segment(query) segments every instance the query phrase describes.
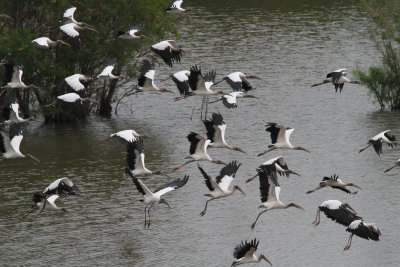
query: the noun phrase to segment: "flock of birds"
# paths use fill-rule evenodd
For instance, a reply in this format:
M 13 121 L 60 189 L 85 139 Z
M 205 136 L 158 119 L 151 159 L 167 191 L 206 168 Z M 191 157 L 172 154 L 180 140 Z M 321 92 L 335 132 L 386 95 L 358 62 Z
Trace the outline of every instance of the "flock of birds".
M 195 95 L 202 96 L 202 120 L 204 105 L 206 109 L 203 122 L 207 133 L 206 137 L 193 131 L 186 136 L 190 144 L 188 160 L 173 169 L 175 171 L 192 162 L 206 161 L 223 165 L 218 176 L 214 179 L 198 164 L 198 168 L 210 193 L 204 195 L 209 197 L 200 215 L 205 216 L 209 202 L 232 195 L 238 190 L 246 197 L 245 193 L 237 184 L 229 189 L 241 164 L 236 161 L 226 163 L 219 159 L 213 159 L 207 152 L 208 147 L 229 149 L 247 154 L 243 149 L 228 144 L 225 138 L 226 124 L 221 113 L 214 112 L 207 120 L 207 104 L 221 101 L 227 109 L 237 108 L 237 99 L 246 97 L 257 98 L 249 93 L 253 88 L 248 79 L 250 78 L 261 79 L 254 75 L 246 75 L 241 72 L 235 72 L 226 76 L 220 81 L 216 82 L 216 71 L 203 72 L 199 66 L 194 65 L 188 70 L 180 71 L 169 76 L 177 87 L 181 96 L 175 98 L 176 101 Z M 138 191 L 143 197 L 142 201 L 145 205 L 145 215 L 144 226 L 150 228 L 150 211 L 155 203 L 169 205 L 163 197 L 166 193 L 181 188 L 188 182 L 189 176 L 185 175 L 182 179 L 177 179 L 153 191 L 152 191 L 137 177 L 144 174 L 159 174 L 170 178 L 167 174 L 157 170 L 150 170 L 145 167 L 145 159 L 143 139 L 151 137 L 132 130 L 124 130 L 112 134 L 106 139 L 99 142 L 104 142 L 109 139 L 117 139 L 127 148 L 126 173 L 132 180 Z M 29 154 L 24 154 L 19 150 L 23 135 L 20 125 L 34 119 L 22 119 L 19 114 L 19 105 L 16 99 L 15 89 L 38 88 L 34 85 L 25 85 L 22 79 L 23 69 L 15 63 L 4 64 L 6 69 L 6 83 L 0 95 L 4 121 L 1 123 L 0 148 L 3 158 L 30 158 L 39 162 L 37 158 Z M 280 199 L 280 187 L 278 175 L 301 175 L 289 169 L 284 157 L 280 156 L 268 160 L 257 168 L 257 174 L 246 181 L 248 183 L 258 177 L 262 210 L 251 225 L 252 230 L 263 213 L 274 209 L 286 209 L 292 206 L 304 212 L 304 208 L 294 203 L 284 204 Z M 374 223 L 366 223 L 349 204 L 334 200 L 326 200 L 319 206 L 316 218 L 313 223 L 316 227 L 320 222 L 321 211 L 330 219 L 347 227 L 346 231 L 351 233 L 344 250 L 349 250 L 353 235 L 366 239 L 379 240 L 381 233 Z M 103 70 L 96 78 L 91 78 L 81 74 L 75 74 L 64 79 L 71 92 L 57 97 L 57 101 L 48 105 L 62 104 L 64 108 L 69 108 L 77 118 L 82 118 L 84 113 L 83 101 L 97 102 L 87 98 L 84 83 L 93 79 L 117 79 L 123 78 L 112 73 L 115 64 L 114 60 L 107 60 Z M 96 31 L 86 23 L 76 21 L 73 16 L 77 8 L 73 7 L 65 11 L 60 21 L 60 30 L 66 35 L 66 41 L 60 40 L 53 41 L 46 37 L 41 37 L 33 40 L 32 44 L 41 49 L 53 49 L 58 45 L 70 46 L 77 52 L 80 47 L 79 30 L 86 29 Z M 34 193 L 32 209 L 24 218 L 36 211 L 43 212 L 47 202 L 53 209 L 70 213 L 66 208 L 58 207 L 55 202 L 60 197 L 76 195 L 86 197 L 69 178 L 65 177 L 52 182 L 42 193 Z M 271 139 L 271 144 L 256 156 L 261 156 L 271 151 L 280 149 L 310 151 L 300 146 L 293 146 L 289 138 L 295 129 L 275 123 L 267 123 L 266 129 Z M 155 85 L 155 71 L 151 61 L 143 59 L 137 86 L 123 95 L 124 97 L 144 91 L 171 92 Z M 232 266 L 264 260 L 273 265 L 264 255 L 254 255 L 260 241 L 256 239 L 239 243 L 234 249 L 233 255 L 235 259 Z M 181 61 L 183 51 L 174 40 L 165 40 L 151 46 L 149 51 L 145 52 L 142 56 L 153 50 L 170 68 L 175 63 Z M 317 187 L 306 192 L 308 195 L 324 187 L 338 189 L 350 194 L 357 194 L 346 187 L 350 186 L 362 189 L 358 185 L 343 182 L 336 174 L 330 177 L 324 177 Z M 385 143 L 391 147 L 398 144 L 392 131 L 387 130 L 371 138 L 368 142 L 368 146 L 360 150 L 359 153 L 372 146 L 379 156 L 382 152 L 382 145 Z M 328 74 L 324 80 L 311 86 L 332 83 L 336 91 L 342 91 L 344 83 L 360 84 L 359 81 L 347 79 L 346 69 L 339 69 Z M 140 28 L 136 26 L 130 28 L 125 32 L 119 32 L 115 39 L 141 39 L 149 37 L 138 35 Z M 190 10 L 181 7 L 182 0 L 173 0 L 165 12 L 181 12 Z M 234 92 L 214 91 L 210 88 L 216 85 L 225 80 L 232 88 Z M 208 96 L 221 95 L 217 100 L 210 102 Z M 400 158 L 394 166 L 385 170 L 386 173 L 400 164 Z M 12 19 L 3 14 L 3 18 Z

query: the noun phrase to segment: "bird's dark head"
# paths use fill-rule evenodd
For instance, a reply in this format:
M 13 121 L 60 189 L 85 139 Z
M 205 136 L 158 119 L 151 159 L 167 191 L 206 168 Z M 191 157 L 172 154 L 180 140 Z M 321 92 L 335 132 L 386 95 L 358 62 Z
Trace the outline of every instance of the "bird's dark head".
M 167 201 L 165 199 L 161 198 L 159 203 L 162 203 L 166 205 L 170 208 L 171 208 Z
M 345 203 L 343 204 L 345 208 L 347 208 L 351 210 L 356 214 L 356 211 L 347 203 Z
M 326 187 L 327 185 L 325 181 L 323 181 L 319 183 L 319 186 L 322 187 Z
M 32 201 L 33 199 L 33 202 L 37 204 L 38 203 L 42 202 L 42 200 L 46 197 L 42 194 L 44 193 L 36 192 L 33 196 Z
M 41 161 L 35 157 L 34 156 L 30 154 L 26 154 L 25 156 L 26 158 L 30 158 L 30 159 L 34 160 L 39 163 Z
M 246 195 L 244 192 L 239 186 L 235 185 L 233 186 L 233 190 L 237 190 L 241 192 L 245 197 Z

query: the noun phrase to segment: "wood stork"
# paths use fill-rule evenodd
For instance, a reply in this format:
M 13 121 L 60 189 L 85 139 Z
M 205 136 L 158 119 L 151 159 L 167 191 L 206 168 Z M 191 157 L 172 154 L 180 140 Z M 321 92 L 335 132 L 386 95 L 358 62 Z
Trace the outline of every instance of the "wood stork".
M 258 256 L 255 255 L 254 252 L 257 251 L 259 241 L 255 238 L 249 242 L 248 241 L 242 242 L 235 246 L 234 250 L 233 255 L 236 260 L 232 263 L 231 267 L 233 267 L 237 266 L 241 264 L 250 263 L 259 263 L 262 259 L 266 261 L 272 266 L 272 264 L 262 253 Z
M 306 194 L 312 193 L 324 187 L 328 186 L 332 188 L 341 190 L 349 194 L 356 194 L 357 192 L 358 191 L 352 192 L 345 187 L 347 186 L 351 186 L 356 187 L 360 189 L 362 189 L 362 188 L 352 183 L 345 183 L 340 179 L 337 177 L 339 176 L 334 174 L 333 176 L 329 177 L 323 177 L 322 181 L 317 188 L 307 191 Z
M 148 136 L 144 134 L 138 134 L 136 131 L 132 130 L 124 130 L 116 133 L 110 134 L 108 138 L 105 139 L 100 141 L 102 143 L 108 140 L 113 138 L 117 138 L 122 144 L 126 145 L 129 143 L 131 143 L 139 139 L 140 138 L 148 138 Z
M 122 76 L 117 76 L 113 74 L 112 75 L 113 68 L 114 70 L 115 64 L 114 59 L 110 58 L 106 60 L 104 64 L 104 68 L 101 73 L 97 76 L 97 78 L 110 80 L 114 79 L 118 79 L 125 78 Z
M 54 105 L 58 103 L 59 103 L 62 108 L 64 108 L 68 109 L 79 119 L 84 118 L 85 116 L 85 111 L 83 106 L 83 102 L 90 102 L 95 104 L 99 104 L 97 101 L 89 98 L 81 98 L 78 94 L 74 93 L 67 93 L 56 97 L 58 101 L 44 106 L 42 108 L 46 108 Z
M 397 146 L 397 142 L 396 138 L 393 133 L 389 130 L 385 130 L 387 131 L 382 132 L 375 136 L 370 139 L 369 139 L 367 147 L 364 148 L 359 151 L 359 153 L 360 153 L 372 145 L 373 145 L 374 149 L 378 155 L 379 157 L 383 152 L 382 147 L 382 143 L 385 143 L 389 145 L 387 146 L 393 147 L 393 145 Z
M 189 176 L 185 175 L 183 179 L 177 179 L 164 186 L 161 187 L 152 192 L 144 185 L 140 179 L 136 178 L 128 168 L 126 168 L 126 173 L 132 178 L 133 182 L 137 188 L 138 191 L 143 195 L 144 199 L 139 200 L 146 204 L 145 209 L 145 219 L 144 226 L 150 228 L 150 210 L 155 203 L 163 203 L 169 207 L 170 207 L 168 203 L 165 199 L 160 196 L 164 195 L 164 194 L 182 187 L 187 183 Z M 147 218 L 147 213 L 148 215 L 148 221 Z M 148 208 L 149 204 L 151 206 Z
M 158 170 L 154 171 L 152 171 L 146 168 L 145 165 L 144 161 L 145 157 L 143 143 L 143 139 L 138 139 L 131 142 L 127 142 L 127 160 L 126 158 L 128 168 L 132 173 L 133 175 L 150 174 L 160 174 L 165 176 L 169 178 L 169 176 L 165 174 Z
M 189 163 L 196 161 L 207 161 L 218 164 L 222 164 L 227 165 L 227 164 L 219 160 L 215 160 L 210 157 L 207 153 L 207 150 L 206 152 L 208 146 L 211 142 L 211 140 L 207 139 L 206 139 L 199 134 L 194 132 L 191 132 L 187 137 L 188 141 L 191 143 L 189 153 L 190 151 L 190 156 L 184 157 L 187 158 L 191 158 L 191 160 L 185 162 L 178 166 L 173 169 L 173 171 L 175 171 Z
M 325 80 L 322 81 L 324 82 L 312 84 L 312 87 L 321 85 L 327 83 L 331 83 L 333 84 L 335 88 L 335 92 L 337 92 L 339 88 L 339 92 L 341 92 L 345 83 L 349 83 L 360 84 L 360 81 L 356 80 L 351 80 L 346 77 L 347 73 L 345 68 L 342 69 L 339 69 L 335 71 L 328 73 Z
M 125 31 L 119 31 L 115 39 L 141 39 L 150 38 L 144 35 L 135 35 L 141 30 L 140 26 L 136 25 L 138 26 L 133 26 L 128 29 L 128 30 L 124 32 Z
M 59 20 L 59 23 L 65 24 L 70 23 L 74 23 L 78 25 L 79 26 L 86 26 L 90 27 L 91 26 L 84 22 L 79 22 L 75 20 L 74 16 L 75 10 L 76 12 L 76 7 L 70 7 L 65 10 L 62 16 Z
M 79 30 L 83 30 L 86 29 L 91 31 L 98 32 L 96 30 L 88 26 L 84 25 L 79 25 L 75 23 L 71 22 L 60 26 L 60 29 L 64 35 L 67 39 L 73 50 L 76 52 L 80 50 L 80 43 L 81 45 Z
M 356 235 L 360 237 L 368 240 L 370 239 L 375 241 L 379 241 L 379 237 L 381 236 L 381 233 L 375 223 L 366 223 L 361 220 L 355 220 L 350 224 L 346 230 L 347 231 L 351 233 L 351 234 L 346 245 L 344 249 L 344 251 L 348 250 L 350 248 L 353 235 Z
M 57 46 L 58 45 L 65 45 L 71 47 L 71 45 L 61 40 L 52 41 L 52 40 L 47 37 L 39 37 L 41 38 L 37 38 L 31 41 L 31 44 L 41 49 L 48 50 Z
M 222 113 L 213 113 L 211 118 L 208 119 L 203 121 L 207 131 L 207 138 L 212 142 L 208 145 L 215 148 L 226 148 L 244 153 L 247 155 L 247 153 L 241 149 L 241 148 L 228 145 L 225 140 L 225 135 L 226 125 L 221 114 Z
M 12 74 L 11 81 L 6 84 L 6 85 L 1 88 L 5 89 L 0 93 L 0 96 L 2 96 L 6 89 L 16 89 L 20 88 L 23 89 L 28 89 L 33 88 L 38 89 L 40 88 L 32 84 L 28 85 L 25 84 L 22 80 L 23 71 L 21 67 L 19 65 L 15 64 L 13 64 L 13 70 Z M 10 64 L 6 64 L 6 66 L 9 65 L 10 67 Z
M 39 159 L 38 159 L 30 154 L 23 154 L 20 150 L 20 145 L 23 138 L 23 134 L 21 129 L 21 125 L 19 123 L 11 122 L 10 127 L 8 133 L 3 131 L 0 131 L 0 150 L 2 153 L 4 158 L 8 159 L 17 158 L 29 158 L 34 160 L 40 163 Z
M 190 89 L 189 82 L 190 71 L 186 70 L 182 70 L 171 75 L 170 76 L 177 87 L 181 96 L 183 97 L 187 97 L 190 94 L 189 89 Z M 180 98 L 175 98 L 175 100 L 180 100 Z
M 285 175 L 288 177 L 292 174 L 296 175 L 301 177 L 301 175 L 289 169 L 287 164 L 286 161 L 283 156 L 279 156 L 271 159 L 263 163 L 259 168 L 264 165 L 266 166 L 268 165 L 275 164 L 276 170 L 277 171 L 279 175 Z M 256 178 L 259 175 L 257 171 L 257 174 L 250 178 L 246 180 L 246 183 L 250 182 Z
M 140 76 L 138 79 L 138 82 L 137 87 L 131 91 L 126 93 L 125 96 L 130 96 L 128 95 L 134 94 L 138 92 L 145 91 L 167 92 L 172 93 L 174 93 L 164 88 L 160 88 L 155 85 L 154 80 L 155 72 L 153 66 L 149 60 L 145 59 L 144 58 L 141 62 L 142 66 L 141 65 Z
M 259 186 L 262 204 L 258 208 L 265 208 L 265 210 L 260 212 L 257 217 L 255 221 L 251 224 L 251 229 L 255 229 L 254 228 L 261 214 L 273 209 L 286 209 L 290 207 L 294 207 L 304 211 L 304 208 L 294 203 L 290 203 L 286 205 L 279 200 L 280 190 L 281 189 L 278 182 L 277 171 L 274 163 L 269 165 L 262 165 L 261 168 L 257 169 L 258 175 L 259 175 L 260 187 Z
M 47 201 L 53 209 L 65 212 L 68 212 L 67 209 L 59 207 L 54 202 L 60 197 L 70 196 L 72 195 L 83 196 L 81 192 L 77 186 L 67 177 L 63 177 L 58 179 L 53 182 L 41 193 L 34 193 L 33 198 L 34 205 L 32 205 L 32 210 L 28 214 L 24 216 L 24 218 L 31 214 L 35 210 L 40 209 L 39 213 L 43 212 L 45 208 Z
M 166 64 L 170 67 L 172 67 L 174 62 L 180 62 L 181 60 L 182 52 L 188 52 L 178 47 L 175 41 L 176 40 L 166 40 L 155 44 L 151 46 L 149 51 L 146 52 L 141 54 L 140 56 L 144 56 L 145 55 L 151 51 L 153 51 L 161 57 Z
M 259 99 L 256 96 L 248 94 L 243 94 L 243 92 L 234 92 L 223 95 L 219 99 L 215 101 L 209 102 L 209 104 L 215 103 L 219 101 L 222 101 L 223 105 L 229 109 L 232 108 L 237 108 L 237 98 L 241 98 L 248 97 L 255 98 Z
M 239 190 L 245 197 L 246 195 L 240 187 L 236 185 L 233 186 L 232 190 L 229 190 L 229 186 L 235 177 L 237 171 L 241 164 L 237 164 L 237 161 L 232 161 L 221 169 L 220 173 L 214 181 L 204 170 L 204 169 L 199 166 L 198 167 L 200 171 L 204 177 L 205 183 L 208 188 L 211 192 L 210 194 L 206 194 L 204 195 L 212 198 L 208 200 L 207 199 L 204 210 L 200 214 L 200 216 L 204 216 L 206 213 L 208 203 L 213 200 L 229 196 L 234 194 L 236 190 Z
M 400 159 L 398 159 L 395 163 L 395 165 L 385 170 L 384 173 L 385 173 L 389 171 L 397 166 L 400 166 Z
M 182 8 L 181 6 L 183 2 L 183 0 L 172 0 L 165 12 L 169 13 L 180 12 L 190 11 L 193 9 L 191 8 Z
M 349 204 L 340 202 L 341 201 L 335 200 L 327 200 L 322 203 L 318 208 L 316 218 L 312 223 L 313 225 L 318 226 L 320 222 L 320 211 L 324 212 L 327 217 L 336 222 L 345 226 L 349 226 L 353 221 L 363 219 L 357 215 L 355 211 Z
M 24 119 L 19 116 L 19 105 L 16 101 L 12 103 L 11 103 L 9 107 L 7 108 L 3 108 L 3 113 L 2 115 L 4 120 L 6 120 L 2 123 L 5 125 L 8 125 L 12 123 L 25 123 L 31 121 L 40 121 L 35 119 L 30 117 L 31 118 Z
M 243 91 L 246 93 L 249 91 L 254 89 L 250 84 L 250 82 L 246 79 L 253 78 L 260 80 L 259 76 L 253 75 L 245 75 L 244 73 L 240 72 L 233 72 L 226 76 L 220 81 L 215 83 L 216 84 L 217 84 L 225 80 L 230 86 L 234 91 Z
M 266 131 L 270 132 L 271 139 L 272 145 L 269 145 L 267 150 L 266 150 L 262 152 L 257 155 L 258 156 L 264 155 L 266 153 L 275 149 L 285 149 L 302 150 L 307 152 L 309 153 L 311 152 L 302 147 L 297 146 L 295 147 L 290 143 L 289 139 L 294 130 L 293 128 L 283 126 L 276 123 L 268 123 L 266 126 Z
M 79 96 L 83 98 L 86 97 L 86 93 L 85 86 L 82 82 L 86 83 L 92 80 L 93 79 L 82 74 L 74 74 L 70 76 L 69 76 L 64 79 L 66 83 L 68 86 L 68 90 L 73 93 L 77 93 Z

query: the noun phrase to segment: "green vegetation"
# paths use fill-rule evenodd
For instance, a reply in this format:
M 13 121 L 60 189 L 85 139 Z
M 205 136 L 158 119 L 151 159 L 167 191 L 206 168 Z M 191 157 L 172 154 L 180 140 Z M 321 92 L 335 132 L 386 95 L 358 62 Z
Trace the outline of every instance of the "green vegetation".
M 382 62 L 380 66 L 372 66 L 365 73 L 363 70 L 357 69 L 354 73 L 360 81 L 368 87 L 370 94 L 380 106 L 382 110 L 387 107 L 393 110 L 400 110 L 400 52 L 399 48 L 400 42 L 400 1 L 396 0 L 360 0 L 369 13 L 375 23 L 375 27 L 370 30 L 370 35 L 382 57 Z
M 68 120 L 68 116 L 59 116 L 61 111 L 56 108 L 43 108 L 41 106 L 54 102 L 57 96 L 66 93 L 64 78 L 77 73 L 83 74 L 89 77 L 94 77 L 99 74 L 102 69 L 102 63 L 108 58 L 114 58 L 116 63 L 114 74 L 134 78 L 140 61 L 137 57 L 140 51 L 146 49 L 149 45 L 169 36 L 171 33 L 176 34 L 171 17 L 163 14 L 170 0 L 93 0 L 77 1 L 57 0 L 45 1 L 19 0 L 17 1 L 0 1 L 0 12 L 11 16 L 14 20 L 0 19 L 0 56 L 1 62 L 14 61 L 23 67 L 24 72 L 23 81 L 27 84 L 35 84 L 41 89 L 20 90 L 17 95 L 24 116 L 28 116 L 32 113 L 42 113 L 47 122 Z M 69 46 L 58 46 L 50 51 L 37 48 L 29 45 L 32 40 L 39 37 L 46 36 L 53 40 L 63 39 L 58 22 L 65 9 L 70 8 L 71 4 L 77 8 L 74 16 L 77 21 L 85 22 L 99 32 L 84 30 L 80 31 L 81 39 L 81 50 L 75 53 Z M 86 85 L 88 97 L 96 99 L 101 105 L 95 106 L 95 111 L 102 116 L 111 116 L 111 105 L 116 99 L 116 93 L 130 79 L 107 82 L 97 80 Z M 142 29 L 141 33 L 153 39 L 148 39 L 105 41 L 114 38 L 119 31 L 125 31 L 133 25 L 141 25 Z M 0 75 L 3 75 L 4 69 L 2 67 Z M 27 47 L 21 51 L 17 49 Z

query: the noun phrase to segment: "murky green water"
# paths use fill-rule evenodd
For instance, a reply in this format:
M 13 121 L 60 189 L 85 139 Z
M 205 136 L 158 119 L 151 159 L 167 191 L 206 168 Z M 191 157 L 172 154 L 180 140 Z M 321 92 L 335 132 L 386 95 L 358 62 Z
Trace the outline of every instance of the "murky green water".
M 115 140 L 104 144 L 98 142 L 109 134 L 124 129 L 132 129 L 152 136 L 154 140 L 145 140 L 147 168 L 169 171 L 184 160 L 189 147 L 185 137 L 191 131 L 206 134 L 196 110 L 193 121 L 189 120 L 192 107 L 199 106 L 200 99 L 195 97 L 174 103 L 170 94 L 144 94 L 125 101 L 117 117 L 103 119 L 92 116 L 85 122 L 60 126 L 30 124 L 22 144 L 22 151 L 33 154 L 41 160 L 40 165 L 26 160 L 8 160 L 0 162 L 0 251 L 1 265 L 57 265 L 86 266 L 101 265 L 144 266 L 229 266 L 232 261 L 232 250 L 239 241 L 256 237 L 260 240 L 259 250 L 276 266 L 399 266 L 398 248 L 400 244 L 398 194 L 400 190 L 399 169 L 382 174 L 399 156 L 398 150 L 384 147 L 384 154 L 379 158 L 372 149 L 357 154 L 369 138 L 388 128 L 400 135 L 399 113 L 379 111 L 370 101 L 365 89 L 356 85 L 346 85 L 341 94 L 336 94 L 331 85 L 310 88 L 312 83 L 321 81 L 328 72 L 340 68 L 366 67 L 379 61 L 378 55 L 368 37 L 369 20 L 357 1 L 185 1 L 184 5 L 194 7 L 196 12 L 189 14 L 180 22 L 180 35 L 176 41 L 192 53 L 184 55 L 182 63 L 174 65 L 173 70 L 163 65 L 156 67 L 156 76 L 164 78 L 171 73 L 198 64 L 205 70 L 215 68 L 220 77 L 236 70 L 262 76 L 263 81 L 253 80 L 259 99 L 240 99 L 236 110 L 228 110 L 220 103 L 210 105 L 210 110 L 222 112 L 227 126 L 227 141 L 246 150 L 249 156 L 228 150 L 209 149 L 210 156 L 226 161 L 237 160 L 242 163 L 235 181 L 247 193 L 247 197 L 237 195 L 210 203 L 207 214 L 203 217 L 198 216 L 205 203 L 207 190 L 196 164 L 186 166 L 171 176 L 175 179 L 190 174 L 188 185 L 166 196 L 173 209 L 161 205 L 152 209 L 152 227 L 144 230 L 143 204 L 138 201 L 139 195 L 131 181 L 124 177 L 125 148 Z M 249 228 L 257 214 L 260 203 L 257 181 L 246 185 L 245 180 L 254 174 L 257 166 L 268 159 L 284 154 L 290 167 L 303 177 L 280 178 L 282 202 L 297 202 L 307 210 L 303 213 L 295 209 L 266 212 L 253 231 Z M 368 241 L 355 237 L 350 252 L 342 252 L 348 237 L 344 227 L 322 216 L 321 226 L 311 226 L 318 205 L 329 199 L 337 199 L 351 204 L 366 221 L 377 223 L 382 233 L 382 241 Z M 32 193 L 43 190 L 51 181 L 64 176 L 70 177 L 89 198 L 61 198 L 58 205 L 69 207 L 73 216 L 49 210 L 21 220 L 31 204 Z M 309 155 L 300 151 L 277 151 L 260 158 L 254 157 L 270 143 L 263 126 L 272 120 L 296 129 L 291 141 L 312 151 Z M 356 183 L 365 189 L 354 195 L 348 195 L 328 188 L 309 195 L 304 192 L 316 186 L 321 178 L 336 173 L 344 180 Z M 152 190 L 168 181 L 160 176 L 146 176 L 142 179 Z M 212 178 L 218 174 L 221 166 L 201 163 Z M 171 80 L 162 85 L 176 91 Z M 218 88 L 228 90 L 227 84 L 221 83 Z M 112 180 L 120 180 L 117 186 Z

